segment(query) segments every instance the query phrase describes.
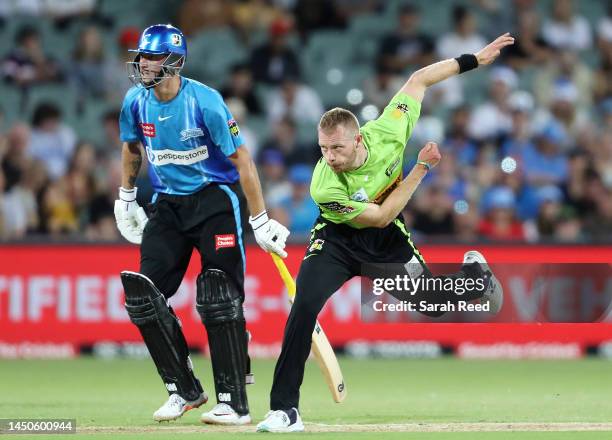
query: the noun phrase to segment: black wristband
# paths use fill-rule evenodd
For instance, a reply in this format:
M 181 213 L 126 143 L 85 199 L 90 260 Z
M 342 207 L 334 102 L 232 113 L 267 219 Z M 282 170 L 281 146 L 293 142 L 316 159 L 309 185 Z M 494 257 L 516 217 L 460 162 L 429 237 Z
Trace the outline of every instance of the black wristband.
M 474 54 L 463 54 L 459 57 L 455 58 L 459 65 L 459 73 L 463 73 L 476 68 L 479 66 L 477 58 Z

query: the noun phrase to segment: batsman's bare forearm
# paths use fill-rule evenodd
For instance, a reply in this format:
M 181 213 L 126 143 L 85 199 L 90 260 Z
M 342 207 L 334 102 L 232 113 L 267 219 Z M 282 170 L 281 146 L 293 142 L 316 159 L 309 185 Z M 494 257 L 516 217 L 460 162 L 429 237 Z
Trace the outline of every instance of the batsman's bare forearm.
M 122 171 L 121 186 L 126 189 L 132 189 L 135 185 L 136 179 L 142 163 L 142 155 L 139 143 L 137 142 L 124 142 L 122 148 Z
M 400 90 L 402 92 L 421 102 L 424 96 L 426 89 L 431 86 L 447 79 L 455 75 L 459 74 L 459 63 L 454 59 L 447 59 L 427 66 L 420 69 L 413 73 Z
M 230 161 L 235 165 L 240 177 L 240 183 L 246 199 L 249 210 L 251 216 L 255 216 L 265 210 L 265 205 L 261 185 L 256 167 L 246 147 L 243 146 L 238 148 L 235 154 L 229 157 Z
M 388 196 L 380 206 L 373 203 L 368 203 L 365 210 L 353 220 L 365 226 L 383 228 L 390 224 L 399 214 L 404 208 L 418 187 L 427 172 L 426 168 L 417 164 L 395 189 Z

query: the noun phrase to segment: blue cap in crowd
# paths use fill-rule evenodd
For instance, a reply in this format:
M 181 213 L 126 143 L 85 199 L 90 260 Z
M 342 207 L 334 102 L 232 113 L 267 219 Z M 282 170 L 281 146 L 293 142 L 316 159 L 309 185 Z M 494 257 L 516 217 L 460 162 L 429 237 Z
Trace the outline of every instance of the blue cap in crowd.
M 292 166 L 289 170 L 289 179 L 292 183 L 301 184 L 306 184 L 310 183 L 312 174 L 312 167 L 304 164 L 299 164 Z

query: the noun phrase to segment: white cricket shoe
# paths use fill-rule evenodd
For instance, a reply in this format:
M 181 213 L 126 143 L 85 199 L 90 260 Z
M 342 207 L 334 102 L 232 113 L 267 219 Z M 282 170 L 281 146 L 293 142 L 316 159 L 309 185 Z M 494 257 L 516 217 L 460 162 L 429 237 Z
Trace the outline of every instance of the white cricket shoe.
M 295 411 L 296 419 L 292 424 L 289 416 L 286 411 L 281 410 L 271 411 L 268 412 L 265 419 L 257 425 L 257 432 L 270 432 L 275 433 L 298 432 L 304 431 L 304 426 L 298 411 L 294 408 L 291 409 Z
M 203 392 L 197 400 L 188 402 L 178 394 L 175 393 L 170 395 L 168 399 L 158 410 L 154 412 L 153 417 L 154 421 L 167 421 L 174 420 L 182 416 L 187 411 L 198 407 L 207 402 L 208 398 L 207 394 Z
M 245 425 L 251 423 L 251 418 L 250 414 L 240 415 L 229 405 L 225 403 L 219 403 L 209 411 L 202 414 L 201 421 L 208 424 L 227 425 Z
M 489 304 L 489 313 L 493 314 L 497 314 L 502 307 L 503 303 L 503 287 L 499 281 L 493 274 L 486 260 L 482 254 L 475 250 L 470 250 L 464 254 L 463 264 L 468 264 L 476 262 L 480 264 L 485 273 L 489 275 L 489 284 L 486 289 L 484 295 L 480 300 L 480 304 Z

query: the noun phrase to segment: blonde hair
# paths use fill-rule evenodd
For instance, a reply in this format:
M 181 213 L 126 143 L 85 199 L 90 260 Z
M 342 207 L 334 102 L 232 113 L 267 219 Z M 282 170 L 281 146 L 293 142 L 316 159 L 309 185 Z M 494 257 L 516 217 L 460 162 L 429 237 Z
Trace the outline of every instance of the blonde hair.
M 357 117 L 350 111 L 343 108 L 336 107 L 329 110 L 323 114 L 318 125 L 319 129 L 325 132 L 328 132 L 335 129 L 338 125 L 342 125 L 346 128 L 351 129 L 351 128 L 358 132 L 360 126 Z

